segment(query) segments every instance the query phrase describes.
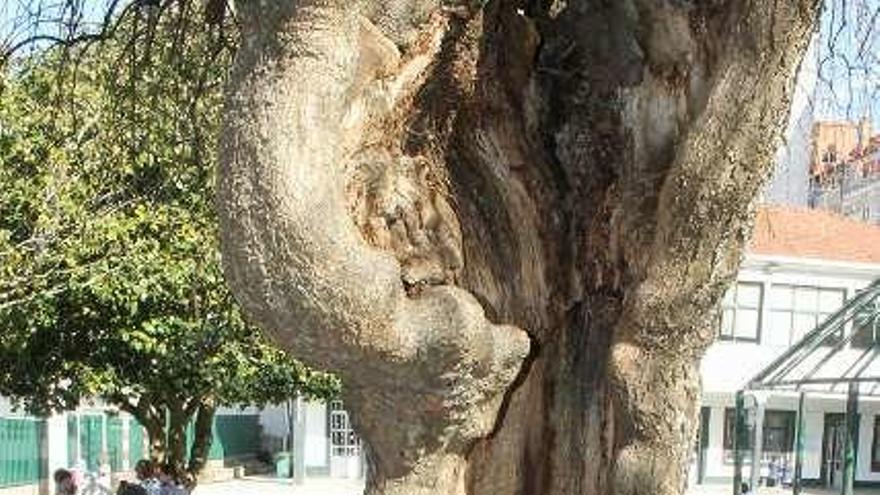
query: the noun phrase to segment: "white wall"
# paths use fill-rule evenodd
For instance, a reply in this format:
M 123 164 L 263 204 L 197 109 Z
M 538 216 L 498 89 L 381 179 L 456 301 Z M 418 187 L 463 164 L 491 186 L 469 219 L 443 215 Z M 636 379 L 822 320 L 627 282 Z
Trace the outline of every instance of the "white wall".
M 278 438 L 284 438 L 288 433 L 288 422 L 286 406 L 282 405 L 276 405 L 268 406 L 260 412 L 260 424 L 262 428 L 262 433 L 267 436 Z
M 871 472 L 871 450 L 873 441 L 874 431 L 875 416 L 880 414 L 880 405 L 875 402 L 860 402 L 859 407 L 860 416 L 859 435 L 859 442 L 857 459 L 856 480 L 871 481 L 880 482 L 880 472 Z
M 48 456 L 47 461 L 47 475 L 52 485 L 51 489 L 53 493 L 55 488 L 52 479 L 52 475 L 57 469 L 64 468 L 69 468 L 68 463 L 68 445 L 67 416 L 64 414 L 56 414 L 47 419 L 47 452 Z
M 305 438 L 305 466 L 310 467 L 327 467 L 328 463 L 327 413 L 325 404 L 321 402 L 315 402 L 303 401 L 306 433 Z M 264 435 L 280 439 L 285 438 L 288 434 L 288 422 L 286 406 L 282 405 L 268 406 L 260 414 L 260 421 Z
M 327 467 L 329 451 L 327 425 L 327 413 L 325 404 L 318 402 L 308 402 L 305 409 L 306 417 L 306 431 L 305 462 L 307 467 Z
M 802 477 L 805 479 L 819 479 L 821 474 L 822 441 L 824 422 L 824 412 L 816 411 L 810 411 L 808 408 L 804 418 L 805 429 L 804 446 L 804 460 Z
M 733 473 L 732 465 L 724 464 L 723 437 L 724 415 L 724 407 L 712 407 L 710 412 L 709 439 L 706 455 L 706 465 L 705 476 L 711 478 L 725 478 L 732 477 Z

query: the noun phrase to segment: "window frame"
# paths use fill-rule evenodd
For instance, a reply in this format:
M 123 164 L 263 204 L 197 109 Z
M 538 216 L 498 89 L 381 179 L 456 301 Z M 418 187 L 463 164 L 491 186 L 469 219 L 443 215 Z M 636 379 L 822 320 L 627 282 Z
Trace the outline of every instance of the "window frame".
M 797 424 L 796 411 L 785 409 L 764 409 L 764 422 L 762 426 L 762 457 L 769 455 L 787 457 L 793 455 L 795 448 L 795 439 Z M 786 442 L 788 450 L 779 451 L 767 449 L 767 444 L 769 437 L 767 420 L 769 416 L 775 414 L 784 415 L 786 420 Z M 735 417 L 735 407 L 725 407 L 723 413 L 722 450 L 724 462 L 728 464 L 732 462 L 733 454 L 733 441 Z M 751 451 L 754 440 L 754 425 L 747 425 L 748 432 L 747 436 L 748 440 L 744 450 Z M 744 459 L 744 463 L 750 463 L 750 457 L 748 456 Z M 763 458 L 762 463 L 767 460 Z
M 328 424 L 328 444 L 330 457 L 343 457 L 348 458 L 360 456 L 361 451 L 361 441 L 354 429 L 348 412 L 345 408 L 341 400 L 335 399 L 327 402 Z
M 735 407 L 725 407 L 723 411 L 722 450 L 722 458 L 724 464 L 732 464 L 734 460 L 733 439 L 735 435 L 735 430 L 736 412 Z M 754 439 L 754 426 L 746 424 L 747 434 L 747 443 L 742 450 L 751 451 Z M 751 456 L 744 456 L 743 461 L 744 465 L 751 465 Z
M 761 342 L 762 338 L 763 316 L 765 300 L 765 283 L 760 281 L 742 280 L 737 280 L 727 291 L 733 290 L 732 304 L 728 304 L 722 299 L 717 323 L 718 327 L 717 335 L 719 340 L 733 342 L 753 343 L 757 344 Z M 757 311 L 757 318 L 755 332 L 755 337 L 745 337 L 736 335 L 736 324 L 737 314 L 740 309 Z M 758 287 L 758 300 L 757 307 L 744 306 L 740 306 L 737 295 L 740 285 L 746 285 Z M 732 328 L 730 336 L 723 333 L 724 323 L 724 314 L 726 310 L 733 310 L 733 316 Z
M 797 415 L 796 411 L 781 409 L 766 409 L 764 413 L 764 419 L 762 439 L 762 452 L 769 453 L 786 455 L 794 452 L 794 446 L 796 430 Z M 787 450 L 778 451 L 769 449 L 767 443 L 769 438 L 768 431 L 768 415 L 778 415 L 784 418 L 785 423 L 784 427 L 779 428 L 775 427 L 772 429 L 785 429 L 785 437 Z
M 798 338 L 801 339 L 823 321 L 836 312 L 846 303 L 848 291 L 846 287 L 826 286 L 811 284 L 783 283 L 773 283 L 770 288 L 768 299 L 768 316 L 774 327 L 772 330 L 777 331 L 775 315 L 779 313 L 785 313 L 789 315 L 788 336 L 788 348 L 797 342 L 794 338 L 796 323 L 796 315 L 811 315 L 815 320 L 813 327 L 807 330 Z M 817 304 L 812 311 L 797 309 L 796 297 L 798 290 L 808 289 L 815 292 Z M 836 292 L 842 294 L 840 306 L 830 312 L 822 311 L 819 305 L 822 292 Z M 786 288 L 791 291 L 791 302 L 788 308 L 780 308 L 774 305 L 773 291 L 780 288 Z M 841 329 L 840 334 L 825 340 L 821 345 L 835 345 L 843 335 L 843 329 Z
M 876 314 L 877 310 L 872 307 L 865 308 L 869 315 L 868 320 L 863 322 L 859 320 L 861 313 L 856 313 L 850 323 L 852 326 L 851 330 L 852 334 L 849 344 L 850 347 L 856 349 L 868 349 L 876 346 L 880 346 L 880 320 L 880 315 Z M 880 306 L 880 297 L 873 304 Z M 869 334 L 871 339 L 867 339 L 865 334 Z M 857 291 L 857 294 L 862 291 Z

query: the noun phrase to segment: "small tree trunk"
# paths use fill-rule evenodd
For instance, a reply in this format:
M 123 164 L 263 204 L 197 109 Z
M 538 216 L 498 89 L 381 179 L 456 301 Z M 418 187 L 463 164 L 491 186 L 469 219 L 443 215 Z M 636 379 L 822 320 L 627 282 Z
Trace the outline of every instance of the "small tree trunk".
M 191 448 L 187 472 L 186 484 L 188 489 L 192 490 L 198 482 L 198 477 L 206 465 L 212 444 L 213 438 L 213 422 L 216 410 L 216 406 L 213 400 L 209 399 L 204 399 L 201 403 L 197 411 L 194 431 L 194 440 Z
M 166 436 L 165 428 L 158 423 L 158 421 L 147 421 L 144 425 L 147 431 L 149 447 L 149 452 L 150 460 L 158 464 L 165 462 L 167 453 Z
M 168 442 L 165 463 L 170 466 L 175 477 L 183 478 L 186 473 L 187 454 L 186 445 L 186 431 L 190 419 L 190 415 L 186 414 L 182 408 L 173 408 L 169 410 L 168 435 Z

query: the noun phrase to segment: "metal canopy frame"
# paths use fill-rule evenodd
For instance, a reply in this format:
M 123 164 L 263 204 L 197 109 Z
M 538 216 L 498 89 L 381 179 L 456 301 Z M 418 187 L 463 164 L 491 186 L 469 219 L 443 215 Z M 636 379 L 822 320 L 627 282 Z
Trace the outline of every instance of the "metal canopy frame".
M 822 322 L 750 380 L 746 387 L 747 390 L 774 390 L 797 391 L 803 389 L 810 391 L 830 393 L 845 393 L 845 390 L 838 390 L 837 385 L 851 383 L 864 383 L 875 384 L 869 389 L 860 386 L 860 395 L 880 395 L 880 366 L 878 341 L 860 352 L 852 352 L 849 345 L 859 330 L 871 325 L 876 335 L 880 336 L 880 280 L 876 280 L 845 303 L 843 307 Z M 824 387 L 804 387 L 808 385 L 824 385 Z
M 743 446 L 748 444 L 744 396 L 746 392 L 765 391 L 799 392 L 795 439 L 795 465 L 792 491 L 797 495 L 801 493 L 804 437 L 804 404 L 807 393 L 834 394 L 846 394 L 845 442 L 843 460 L 843 478 L 841 495 L 852 495 L 854 477 L 858 424 L 858 395 L 880 396 L 880 300 L 880 278 L 845 303 L 840 309 L 818 325 L 751 379 L 743 390 L 736 393 L 736 415 L 734 441 L 734 495 L 740 495 L 743 461 Z M 752 486 L 760 475 L 759 434 L 756 427 L 756 440 L 752 448 Z M 853 348 L 850 344 L 858 333 L 867 329 L 872 332 L 872 341 L 863 349 Z M 763 406 L 759 406 L 759 417 L 763 412 Z

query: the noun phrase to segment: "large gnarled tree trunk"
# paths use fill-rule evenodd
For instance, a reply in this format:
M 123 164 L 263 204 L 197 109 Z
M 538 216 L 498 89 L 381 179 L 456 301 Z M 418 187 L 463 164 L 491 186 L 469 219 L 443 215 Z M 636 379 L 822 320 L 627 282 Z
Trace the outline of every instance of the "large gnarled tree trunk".
M 699 401 L 697 360 L 711 340 L 714 306 L 734 273 L 750 226 L 751 205 L 765 177 L 788 107 L 793 78 L 819 10 L 815 1 L 554 0 L 469 2 L 457 5 L 436 1 L 267 0 L 238 2 L 244 40 L 230 79 L 220 161 L 219 203 L 226 274 L 241 303 L 277 340 L 309 364 L 338 371 L 347 386 L 346 400 L 370 449 L 368 494 L 675 494 L 683 490 L 686 459 Z

